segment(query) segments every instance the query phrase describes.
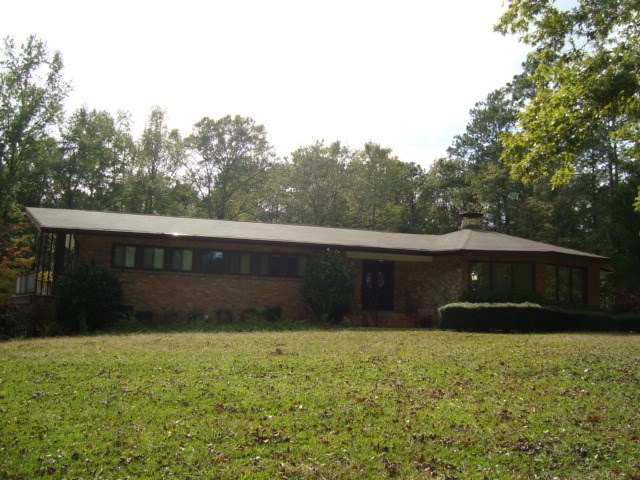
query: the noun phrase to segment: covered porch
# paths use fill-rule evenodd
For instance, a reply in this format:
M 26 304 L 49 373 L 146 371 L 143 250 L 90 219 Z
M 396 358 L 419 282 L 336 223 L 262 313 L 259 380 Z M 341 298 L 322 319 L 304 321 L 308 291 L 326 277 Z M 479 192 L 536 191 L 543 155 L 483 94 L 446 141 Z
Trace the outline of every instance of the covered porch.
M 51 300 L 54 293 L 56 278 L 64 271 L 75 251 L 75 236 L 71 234 L 39 232 L 36 244 L 36 257 L 33 270 L 17 274 L 15 291 L 12 300 L 14 305 L 26 305 L 45 302 Z

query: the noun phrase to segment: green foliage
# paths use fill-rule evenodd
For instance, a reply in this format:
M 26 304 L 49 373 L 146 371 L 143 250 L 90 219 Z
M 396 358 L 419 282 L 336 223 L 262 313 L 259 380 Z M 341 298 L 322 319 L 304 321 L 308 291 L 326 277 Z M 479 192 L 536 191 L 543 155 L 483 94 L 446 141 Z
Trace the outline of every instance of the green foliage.
M 391 149 L 370 142 L 365 144 L 364 149 L 356 152 L 353 158 L 348 165 L 345 173 L 349 179 L 350 184 L 346 192 L 349 210 L 342 215 L 348 217 L 350 226 L 370 230 L 414 232 L 421 226 L 416 210 L 419 192 L 424 173 L 418 165 L 402 162 L 396 157 L 391 155 Z
M 56 307 L 59 323 L 69 332 L 74 332 L 94 331 L 105 327 L 114 317 L 122 297 L 122 289 L 119 281 L 107 267 L 91 258 L 81 258 L 57 279 L 54 286 Z
M 453 329 L 483 332 L 490 331 L 546 332 L 563 331 L 633 332 L 640 332 L 640 315 L 615 315 L 605 312 L 590 311 L 552 307 L 531 303 L 456 303 L 440 307 L 438 311 L 439 327 L 443 329 Z
M 51 128 L 61 121 L 63 102 L 69 92 L 69 86 L 62 78 L 63 63 L 59 52 L 49 53 L 45 42 L 32 35 L 19 48 L 12 37 L 5 38 L 0 58 L 0 217 L 6 220 L 13 212 L 21 210 L 19 198 L 35 198 L 39 200 L 43 194 L 42 188 L 36 192 L 32 191 L 33 187 L 40 184 L 34 178 L 34 174 L 39 180 L 46 179 L 47 175 L 36 175 L 42 171 L 41 157 L 52 140 L 50 136 Z
M 59 326 L 56 324 L 54 310 L 52 303 L 47 301 L 43 301 L 26 306 L 0 305 L 0 340 L 19 338 L 45 337 L 60 334 Z
M 300 148 L 292 152 L 289 173 L 285 187 L 290 193 L 289 201 L 286 207 L 287 220 L 293 223 L 307 223 L 324 226 L 345 226 L 348 200 L 347 193 L 351 187 L 347 168 L 354 154 L 349 148 L 342 145 L 337 141 L 327 146 L 323 141 L 318 141 L 312 145 Z
M 16 283 L 16 276 L 21 273 L 30 269 L 34 259 L 32 251 L 32 228 L 25 219 L 23 214 L 7 219 L 0 219 L 0 307 L 11 304 L 11 298 L 15 291 Z
M 186 140 L 192 161 L 186 163 L 190 180 L 197 190 L 200 202 L 198 212 L 202 216 L 220 219 L 241 219 L 254 216 L 263 196 L 263 187 L 274 156 L 272 149 L 267 140 L 264 126 L 256 124 L 251 118 L 238 116 L 227 116 L 217 120 L 205 117 L 195 124 L 193 132 Z
M 119 113 L 115 119 L 108 112 L 82 107 L 63 119 L 62 105 L 70 86 L 63 80 L 61 54 L 48 52 L 45 43 L 32 35 L 20 46 L 8 37 L 0 56 L 0 214 L 6 222 L 0 229 L 0 254 L 10 243 L 27 244 L 26 253 L 2 254 L 0 261 L 0 303 L 9 301 L 13 271 L 28 266 L 31 237 L 24 242 L 9 232 L 24 206 L 58 206 L 143 213 L 209 217 L 436 234 L 457 230 L 461 211 L 483 211 L 488 229 L 612 257 L 615 274 L 610 277 L 616 291 L 640 291 L 640 148 L 638 138 L 640 114 L 640 51 L 635 2 L 631 0 L 556 2 L 512 0 L 498 26 L 499 31 L 517 35 L 533 49 L 520 74 L 473 106 L 466 130 L 455 137 L 446 158 L 435 160 L 427 172 L 394 156 L 391 150 L 372 141 L 357 149 L 338 142 L 316 141 L 277 161 L 267 138 L 266 128 L 250 118 L 238 116 L 199 120 L 187 138 L 169 127 L 167 111 L 153 107 L 139 138 L 132 138 L 129 114 Z
M 232 322 L 233 320 L 233 312 L 229 309 L 219 308 L 214 313 L 215 315 L 215 319 L 216 323 L 221 324 L 227 324 Z
M 310 259 L 305 271 L 301 293 L 302 298 L 310 312 L 316 320 L 334 323 L 339 323 L 349 310 L 355 285 L 355 276 L 349 264 L 339 251 L 327 249 L 318 255 Z
M 553 185 L 567 184 L 575 172 L 577 162 L 587 143 L 606 129 L 608 141 L 612 148 L 612 163 L 637 158 L 638 144 L 638 122 L 640 118 L 640 33 L 637 27 L 637 2 L 630 0 L 603 1 L 599 0 L 580 0 L 565 8 L 560 7 L 554 2 L 540 2 L 536 0 L 516 0 L 511 2 L 497 27 L 502 33 L 515 34 L 534 49 L 530 55 L 530 64 L 535 65 L 530 77 L 535 89 L 535 94 L 520 113 L 517 131 L 503 135 L 505 149 L 501 157 L 511 165 L 515 175 L 530 182 L 540 175 L 549 177 Z
M 459 158 L 440 158 L 435 161 L 425 175 L 420 198 L 425 219 L 425 230 L 430 234 L 442 234 L 457 230 L 460 224 L 460 214 L 467 210 L 473 204 L 473 197 L 470 191 L 470 172 L 469 167 L 465 161 Z
M 253 308 L 245 308 L 240 314 L 240 318 L 241 322 L 246 322 L 258 319 L 261 317 L 260 313 L 257 309 Z
M 265 307 L 262 313 L 263 318 L 270 322 L 276 322 L 281 321 L 284 317 L 284 308 L 281 306 L 272 306 L 268 307 Z
M 61 155 L 52 167 L 52 186 L 60 197 L 60 206 L 67 208 L 81 208 L 95 210 L 112 209 L 122 202 L 122 185 L 128 173 L 127 168 L 134 147 L 126 117 L 121 115 L 116 121 L 107 111 L 89 110 L 83 107 L 74 112 L 65 124 L 61 141 Z
M 452 145 L 448 150 L 449 157 L 466 161 L 466 192 L 468 196 L 466 208 L 484 212 L 484 222 L 492 229 L 505 233 L 514 233 L 521 222 L 520 214 L 523 210 L 523 204 L 532 191 L 518 181 L 511 178 L 509 168 L 502 160 L 503 145 L 500 139 L 501 134 L 512 131 L 515 127 L 520 96 L 518 92 L 522 92 L 523 76 L 519 76 L 504 88 L 491 92 L 484 101 L 478 102 L 470 112 L 471 119 L 464 133 L 455 137 Z
M 169 130 L 167 123 L 167 112 L 159 107 L 154 107 L 149 114 L 146 125 L 136 146 L 136 159 L 128 165 L 129 172 L 123 183 L 123 209 L 136 213 L 175 215 L 193 215 L 195 211 L 195 192 L 181 177 L 180 172 L 186 159 L 185 144 L 178 130 Z
M 428 331 L 311 331 L 300 332 L 143 334 L 90 336 L 0 343 L 2 413 L 0 420 L 0 478 L 259 478 L 326 479 L 439 478 L 480 479 L 587 478 L 608 480 L 637 477 L 639 425 L 637 414 L 640 389 L 637 367 L 640 350 L 637 336 L 592 334 L 499 335 Z

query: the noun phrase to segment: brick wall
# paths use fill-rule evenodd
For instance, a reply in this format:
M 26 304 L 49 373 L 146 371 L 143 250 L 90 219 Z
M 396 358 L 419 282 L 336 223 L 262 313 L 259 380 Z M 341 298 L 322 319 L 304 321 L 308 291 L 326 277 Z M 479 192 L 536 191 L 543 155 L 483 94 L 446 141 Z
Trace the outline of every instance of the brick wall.
M 215 274 L 188 272 L 113 269 L 122 282 L 124 293 L 123 304 L 132 306 L 135 311 L 153 311 L 156 317 L 177 315 L 181 319 L 194 312 L 214 318 L 217 309 L 230 309 L 236 319 L 243 310 L 250 308 L 260 310 L 266 307 L 282 306 L 288 316 L 301 318 L 307 315 L 299 294 L 302 283 L 302 278 L 265 277 L 246 275 Z M 91 236 L 83 235 L 78 237 L 77 242 L 79 255 L 95 258 L 110 267 L 113 244 L 119 244 L 202 249 L 218 249 L 227 251 L 302 254 L 311 255 L 317 251 L 313 249 L 237 244 L 227 244 L 219 242 L 163 240 L 116 236 Z
M 466 287 L 463 283 L 464 262 L 458 257 L 451 257 L 434 257 L 430 263 L 395 261 L 395 271 L 394 312 L 366 312 L 362 310 L 361 290 L 362 286 L 362 260 L 351 260 L 352 267 L 356 273 L 356 283 L 353 306 L 350 319 L 355 326 L 374 326 L 390 328 L 409 328 L 419 326 L 424 326 L 424 319 L 418 318 L 418 309 L 429 306 L 440 306 L 457 300 Z
M 176 315 L 183 317 L 195 312 L 215 318 L 215 310 L 230 309 L 236 318 L 246 308 L 261 309 L 272 306 L 282 306 L 288 316 L 303 318 L 308 315 L 300 299 L 301 278 L 262 277 L 258 276 L 119 269 L 115 270 L 122 282 L 125 294 L 124 302 L 137 310 L 151 310 L 157 315 Z M 531 261 L 535 263 L 536 291 L 544 293 L 544 263 L 584 266 L 588 271 L 588 304 L 594 308 L 599 303 L 599 266 L 586 260 L 539 256 L 493 255 L 434 256 L 429 263 L 395 261 L 395 287 L 394 312 L 380 312 L 375 318 L 361 308 L 362 259 L 349 259 L 356 275 L 356 285 L 349 317 L 354 325 L 368 326 L 411 327 L 416 325 L 415 309 L 430 306 L 437 307 L 457 300 L 468 287 L 469 261 Z M 113 244 L 119 244 L 202 249 L 218 249 L 227 251 L 313 255 L 320 250 L 311 248 L 258 245 L 247 243 L 226 243 L 201 240 L 163 239 L 149 239 L 138 237 L 80 235 L 77 239 L 78 254 L 93 257 L 110 267 Z

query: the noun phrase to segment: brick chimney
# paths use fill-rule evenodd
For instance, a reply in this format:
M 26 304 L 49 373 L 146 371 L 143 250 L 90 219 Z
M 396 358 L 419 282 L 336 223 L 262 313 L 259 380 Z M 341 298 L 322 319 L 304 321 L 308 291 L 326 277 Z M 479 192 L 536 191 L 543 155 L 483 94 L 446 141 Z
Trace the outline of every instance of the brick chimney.
M 482 222 L 483 214 L 478 212 L 467 212 L 460 214 L 461 222 L 460 229 L 482 229 Z

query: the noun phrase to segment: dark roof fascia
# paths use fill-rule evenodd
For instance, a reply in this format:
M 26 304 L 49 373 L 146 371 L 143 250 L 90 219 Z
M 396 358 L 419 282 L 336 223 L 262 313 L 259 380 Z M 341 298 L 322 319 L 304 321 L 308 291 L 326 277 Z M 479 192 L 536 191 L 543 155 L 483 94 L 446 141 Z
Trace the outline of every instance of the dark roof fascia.
M 48 229 L 43 229 L 32 214 L 30 212 L 28 208 L 24 209 L 25 214 L 33 225 L 37 228 L 38 231 L 45 233 L 59 233 L 57 232 L 61 229 L 53 229 L 53 231 L 49 232 Z
M 575 258 L 579 258 L 596 263 L 607 264 L 611 262 L 609 258 L 600 256 L 587 254 L 583 255 L 565 252 L 543 251 L 516 251 L 482 250 L 474 250 L 458 249 L 460 250 L 433 253 L 434 256 L 440 254 L 447 255 L 452 253 L 463 254 L 469 256 L 475 255 L 485 257 L 493 257 L 497 256 L 506 257 L 523 257 L 530 258 L 534 257 L 555 258 L 564 258 L 568 257 Z
M 84 230 L 43 229 L 42 231 L 50 233 L 68 233 L 98 236 L 146 238 L 153 239 L 163 239 L 209 242 L 215 242 L 242 245 L 252 244 L 263 246 L 272 246 L 300 248 L 350 250 L 374 253 L 387 253 L 391 252 L 402 255 L 420 255 L 438 257 L 455 256 L 462 255 L 484 257 L 490 256 L 530 258 L 534 256 L 549 258 L 560 258 L 573 257 L 604 264 L 609 263 L 609 259 L 605 257 L 572 254 L 557 252 L 505 251 L 491 250 L 473 250 L 461 249 L 438 251 L 431 251 L 404 249 L 389 249 L 338 245 L 322 243 L 309 243 L 286 241 L 275 241 L 187 235 L 160 234 L 150 234 L 131 232 L 119 232 Z
M 60 233 L 80 235 L 86 235 L 102 237 L 127 237 L 151 239 L 196 241 L 214 243 L 222 243 L 244 245 L 250 244 L 254 245 L 317 249 L 332 249 L 344 251 L 360 251 L 372 253 L 394 253 L 402 255 L 414 255 L 435 256 L 432 251 L 404 249 L 375 248 L 363 246 L 347 246 L 338 244 L 316 243 L 309 243 L 289 241 L 273 241 L 253 239 L 244 239 L 190 235 L 158 234 L 151 234 L 135 232 L 124 232 L 102 231 L 79 229 L 61 229 L 51 228 L 39 229 L 45 233 Z

